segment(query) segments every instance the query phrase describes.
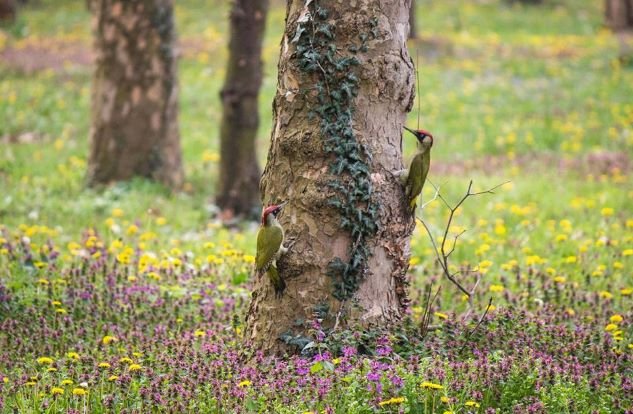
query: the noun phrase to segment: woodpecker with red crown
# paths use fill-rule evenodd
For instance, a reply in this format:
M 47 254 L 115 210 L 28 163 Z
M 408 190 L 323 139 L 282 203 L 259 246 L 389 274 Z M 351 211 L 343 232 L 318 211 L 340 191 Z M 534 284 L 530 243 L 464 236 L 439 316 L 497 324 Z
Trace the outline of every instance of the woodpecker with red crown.
M 260 276 L 264 273 L 267 274 L 275 290 L 276 296 L 280 297 L 286 287 L 285 283 L 276 266 L 276 261 L 279 257 L 287 252 L 288 248 L 283 246 L 284 238 L 284 232 L 282 227 L 277 218 L 287 203 L 287 201 L 277 205 L 271 205 L 263 209 L 260 226 L 257 237 L 257 251 L 255 263 L 257 275 Z
M 417 139 L 417 151 L 412 160 L 408 169 L 403 170 L 398 173 L 402 184 L 405 188 L 405 192 L 411 213 L 414 214 L 418 197 L 422 192 L 430 167 L 430 153 L 433 142 L 433 138 L 432 134 L 424 130 L 412 130 L 404 126 L 405 129 L 413 134 Z

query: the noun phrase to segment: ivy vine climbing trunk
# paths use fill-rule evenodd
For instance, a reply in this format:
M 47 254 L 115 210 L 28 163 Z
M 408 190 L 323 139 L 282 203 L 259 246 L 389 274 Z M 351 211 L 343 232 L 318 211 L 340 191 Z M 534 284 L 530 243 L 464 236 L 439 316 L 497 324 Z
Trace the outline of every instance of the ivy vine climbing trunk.
M 362 325 L 397 323 L 407 306 L 406 275 L 409 259 L 409 239 L 415 223 L 407 209 L 403 190 L 394 173 L 403 168 L 402 145 L 402 127 L 414 98 L 414 68 L 406 47 L 408 32 L 409 0 L 360 0 L 350 3 L 331 0 L 289 0 L 278 68 L 278 87 L 273 106 L 274 118 L 270 149 L 260 186 L 263 204 L 289 201 L 280 217 L 287 239 L 295 240 L 288 253 L 278 260 L 278 268 L 288 287 L 279 299 L 266 277 L 257 279 L 246 319 L 246 338 L 258 349 L 274 353 L 300 350 L 310 339 L 311 321 L 318 317 L 326 330 Z
M 178 94 L 175 49 L 175 35 L 172 0 L 90 0 L 89 5 L 93 15 L 93 24 L 96 59 L 92 90 L 92 125 L 90 133 L 90 153 L 88 169 L 88 184 L 93 186 L 140 176 L 156 180 L 174 188 L 179 187 L 183 181 L 178 124 Z
M 223 211 L 230 211 L 231 215 L 244 216 L 256 216 L 260 205 L 258 194 L 258 184 L 261 174 L 256 157 L 256 136 L 259 124 L 258 103 L 258 95 L 262 80 L 262 62 L 261 58 L 263 37 L 268 6 L 268 0 L 234 0 L 230 18 L 229 56 L 224 87 L 221 92 L 223 107 L 223 116 L 221 126 L 221 152 L 219 182 L 219 189 L 217 197 L 217 204 Z

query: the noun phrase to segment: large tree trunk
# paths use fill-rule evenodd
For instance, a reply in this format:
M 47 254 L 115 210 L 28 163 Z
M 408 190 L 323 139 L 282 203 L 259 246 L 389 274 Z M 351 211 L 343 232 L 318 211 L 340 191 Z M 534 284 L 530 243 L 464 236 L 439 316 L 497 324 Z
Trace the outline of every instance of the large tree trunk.
M 93 0 L 89 3 L 93 13 L 96 57 L 92 96 L 92 126 L 90 134 L 91 148 L 88 170 L 88 185 L 106 184 L 113 181 L 127 180 L 135 176 L 150 178 L 174 188 L 179 187 L 183 181 L 177 114 L 178 108 L 178 96 L 176 58 L 174 47 L 175 35 L 172 0 Z
M 221 154 L 218 197 L 216 202 L 220 208 L 239 216 L 251 216 L 255 210 L 255 217 L 260 204 L 258 193 L 258 183 L 261 175 L 256 156 L 256 136 L 259 124 L 258 103 L 258 95 L 262 80 L 262 67 L 261 54 L 268 0 L 235 0 L 231 11 L 229 54 L 225 84 L 221 93 L 223 105 L 223 115 L 221 127 Z
M 414 96 L 414 68 L 406 47 L 409 7 L 409 0 L 361 0 L 351 3 L 328 0 L 289 0 L 278 71 L 278 87 L 273 107 L 275 116 L 268 159 L 260 186 L 264 204 L 289 200 L 280 219 L 288 238 L 297 240 L 289 252 L 277 262 L 288 287 L 279 300 L 266 277 L 256 280 L 251 304 L 247 317 L 246 337 L 257 348 L 269 353 L 292 350 L 279 339 L 298 345 L 305 344 L 310 336 L 310 321 L 318 317 L 326 328 L 398 322 L 407 305 L 406 274 L 409 258 L 409 239 L 415 223 L 407 210 L 403 189 L 393 174 L 403 167 L 401 134 L 406 112 L 410 110 Z
M 14 20 L 16 15 L 16 5 L 14 0 L 0 0 L 0 22 L 10 22 Z
M 416 8 L 416 0 L 411 0 L 411 2 L 409 12 L 409 36 L 408 34 L 409 39 L 417 39 L 417 31 Z
M 605 15 L 606 23 L 613 31 L 621 31 L 627 29 L 633 29 L 633 0 L 605 0 Z

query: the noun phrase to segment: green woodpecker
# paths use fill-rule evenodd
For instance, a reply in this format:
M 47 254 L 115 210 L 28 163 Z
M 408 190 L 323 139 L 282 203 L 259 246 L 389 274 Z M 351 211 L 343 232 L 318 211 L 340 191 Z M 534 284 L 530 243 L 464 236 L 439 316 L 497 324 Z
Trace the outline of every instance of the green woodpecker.
M 430 153 L 433 142 L 433 136 L 428 131 L 422 130 L 413 130 L 406 127 L 403 128 L 412 133 L 417 139 L 417 151 L 412 160 L 409 168 L 400 172 L 400 178 L 402 183 L 405 188 L 405 192 L 412 215 L 415 210 L 418 196 L 421 194 L 430 168 Z
M 258 276 L 262 276 L 263 272 L 267 274 L 275 290 L 276 296 L 281 296 L 286 286 L 276 267 L 276 261 L 281 255 L 285 254 L 289 249 L 283 246 L 284 238 L 284 232 L 282 227 L 277 218 L 280 213 L 287 202 L 276 205 L 271 205 L 263 209 L 261 220 L 261 225 L 257 237 L 256 271 Z

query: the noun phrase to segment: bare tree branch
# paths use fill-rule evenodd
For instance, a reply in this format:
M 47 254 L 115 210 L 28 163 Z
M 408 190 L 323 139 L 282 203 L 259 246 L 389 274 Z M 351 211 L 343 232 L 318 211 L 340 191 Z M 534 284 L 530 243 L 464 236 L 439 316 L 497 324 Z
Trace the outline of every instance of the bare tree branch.
M 430 330 L 431 313 L 432 307 L 441 289 L 440 285 L 435 293 L 431 299 L 432 286 L 429 286 L 426 292 L 425 305 L 424 313 L 420 325 L 420 334 L 422 338 L 426 337 L 426 336 Z
M 489 189 L 477 192 L 472 192 L 473 180 L 470 180 L 465 195 L 452 207 L 440 192 L 440 188 L 431 182 L 436 191 L 434 197 L 422 206 L 422 208 L 439 197 L 450 211 L 446 225 L 443 231 L 442 240 L 439 247 L 430 229 L 424 220 L 420 217 L 416 216 L 417 220 L 422 223 L 432 243 L 436 256 L 445 276 L 461 291 L 468 296 L 469 302 L 472 307 L 471 297 L 479 283 L 479 279 L 473 288 L 469 291 L 454 278 L 462 272 L 451 273 L 449 270 L 449 258 L 455 250 L 458 239 L 465 233 L 466 229 L 454 236 L 452 245 L 448 251 L 446 244 L 451 226 L 456 213 L 469 197 L 486 194 L 494 194 L 495 190 L 509 182 L 509 181 L 499 184 Z
M 466 336 L 464 345 L 460 348 L 460 352 L 465 347 L 473 333 L 478 329 L 483 322 L 489 310 L 492 305 L 492 297 L 490 297 L 489 300 L 488 304 L 484 312 L 480 318 L 477 324 Z

